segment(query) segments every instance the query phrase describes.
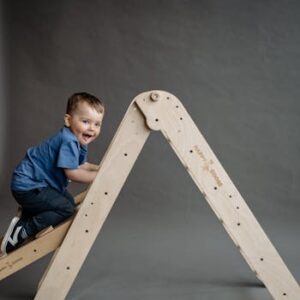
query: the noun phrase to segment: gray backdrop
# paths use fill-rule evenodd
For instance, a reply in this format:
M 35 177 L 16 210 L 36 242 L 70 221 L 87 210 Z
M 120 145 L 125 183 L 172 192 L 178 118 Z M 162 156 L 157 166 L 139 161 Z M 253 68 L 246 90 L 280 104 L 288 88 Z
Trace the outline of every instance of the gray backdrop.
M 101 137 L 89 147 L 89 161 L 99 163 L 132 98 L 141 92 L 154 89 L 166 90 L 179 97 L 225 168 L 297 280 L 300 280 L 299 239 L 299 193 L 300 165 L 298 157 L 300 148 L 299 130 L 300 124 L 300 66 L 300 1 L 206 0 L 102 1 L 98 0 L 82 1 L 6 1 L 1 3 L 0 61 L 1 135 L 1 192 L 0 230 L 4 233 L 17 207 L 9 191 L 9 182 L 12 171 L 27 149 L 61 128 L 67 97 L 74 92 L 86 91 L 101 97 L 105 102 L 107 111 Z M 270 295 L 253 274 L 202 196 L 198 191 L 168 145 L 159 133 L 153 133 L 148 141 L 69 294 L 68 299 L 253 299 L 271 299 Z M 35 293 L 38 282 L 51 256 L 49 256 L 0 282 L 0 299 L 31 299 Z M 70 189 L 75 194 L 86 187 L 73 184 Z

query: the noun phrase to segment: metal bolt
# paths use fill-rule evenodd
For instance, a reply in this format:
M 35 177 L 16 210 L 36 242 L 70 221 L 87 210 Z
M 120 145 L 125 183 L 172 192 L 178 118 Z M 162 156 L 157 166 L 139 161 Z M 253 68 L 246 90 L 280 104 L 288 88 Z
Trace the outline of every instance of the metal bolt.
M 152 92 L 150 96 L 151 100 L 154 101 L 158 101 L 160 97 L 159 95 L 160 94 L 156 92 Z

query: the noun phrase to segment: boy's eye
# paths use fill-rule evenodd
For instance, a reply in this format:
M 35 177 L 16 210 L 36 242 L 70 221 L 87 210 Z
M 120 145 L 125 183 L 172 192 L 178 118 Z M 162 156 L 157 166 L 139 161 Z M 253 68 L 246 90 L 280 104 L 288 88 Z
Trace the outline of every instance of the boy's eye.
M 102 125 L 99 123 L 94 124 L 98 127 L 100 127 Z
M 88 124 L 88 120 L 84 120 L 82 121 L 84 124 Z

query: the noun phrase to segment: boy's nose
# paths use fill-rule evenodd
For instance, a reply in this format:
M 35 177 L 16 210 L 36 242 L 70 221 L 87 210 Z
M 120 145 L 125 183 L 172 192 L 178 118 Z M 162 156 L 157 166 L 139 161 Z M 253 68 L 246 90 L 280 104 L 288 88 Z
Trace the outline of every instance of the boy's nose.
M 94 130 L 95 129 L 95 125 L 94 124 L 90 124 L 89 128 L 90 130 Z

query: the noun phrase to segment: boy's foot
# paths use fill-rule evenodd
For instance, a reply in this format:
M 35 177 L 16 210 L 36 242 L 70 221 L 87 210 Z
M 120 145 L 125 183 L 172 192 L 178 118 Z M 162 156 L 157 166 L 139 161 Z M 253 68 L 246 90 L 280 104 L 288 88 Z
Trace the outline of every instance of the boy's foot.
M 20 218 L 18 217 L 14 217 L 11 222 L 7 231 L 2 241 L 1 246 L 1 251 L 4 255 L 12 251 L 18 247 L 24 240 L 22 236 L 22 229 L 24 230 L 23 226 L 21 225 Z

